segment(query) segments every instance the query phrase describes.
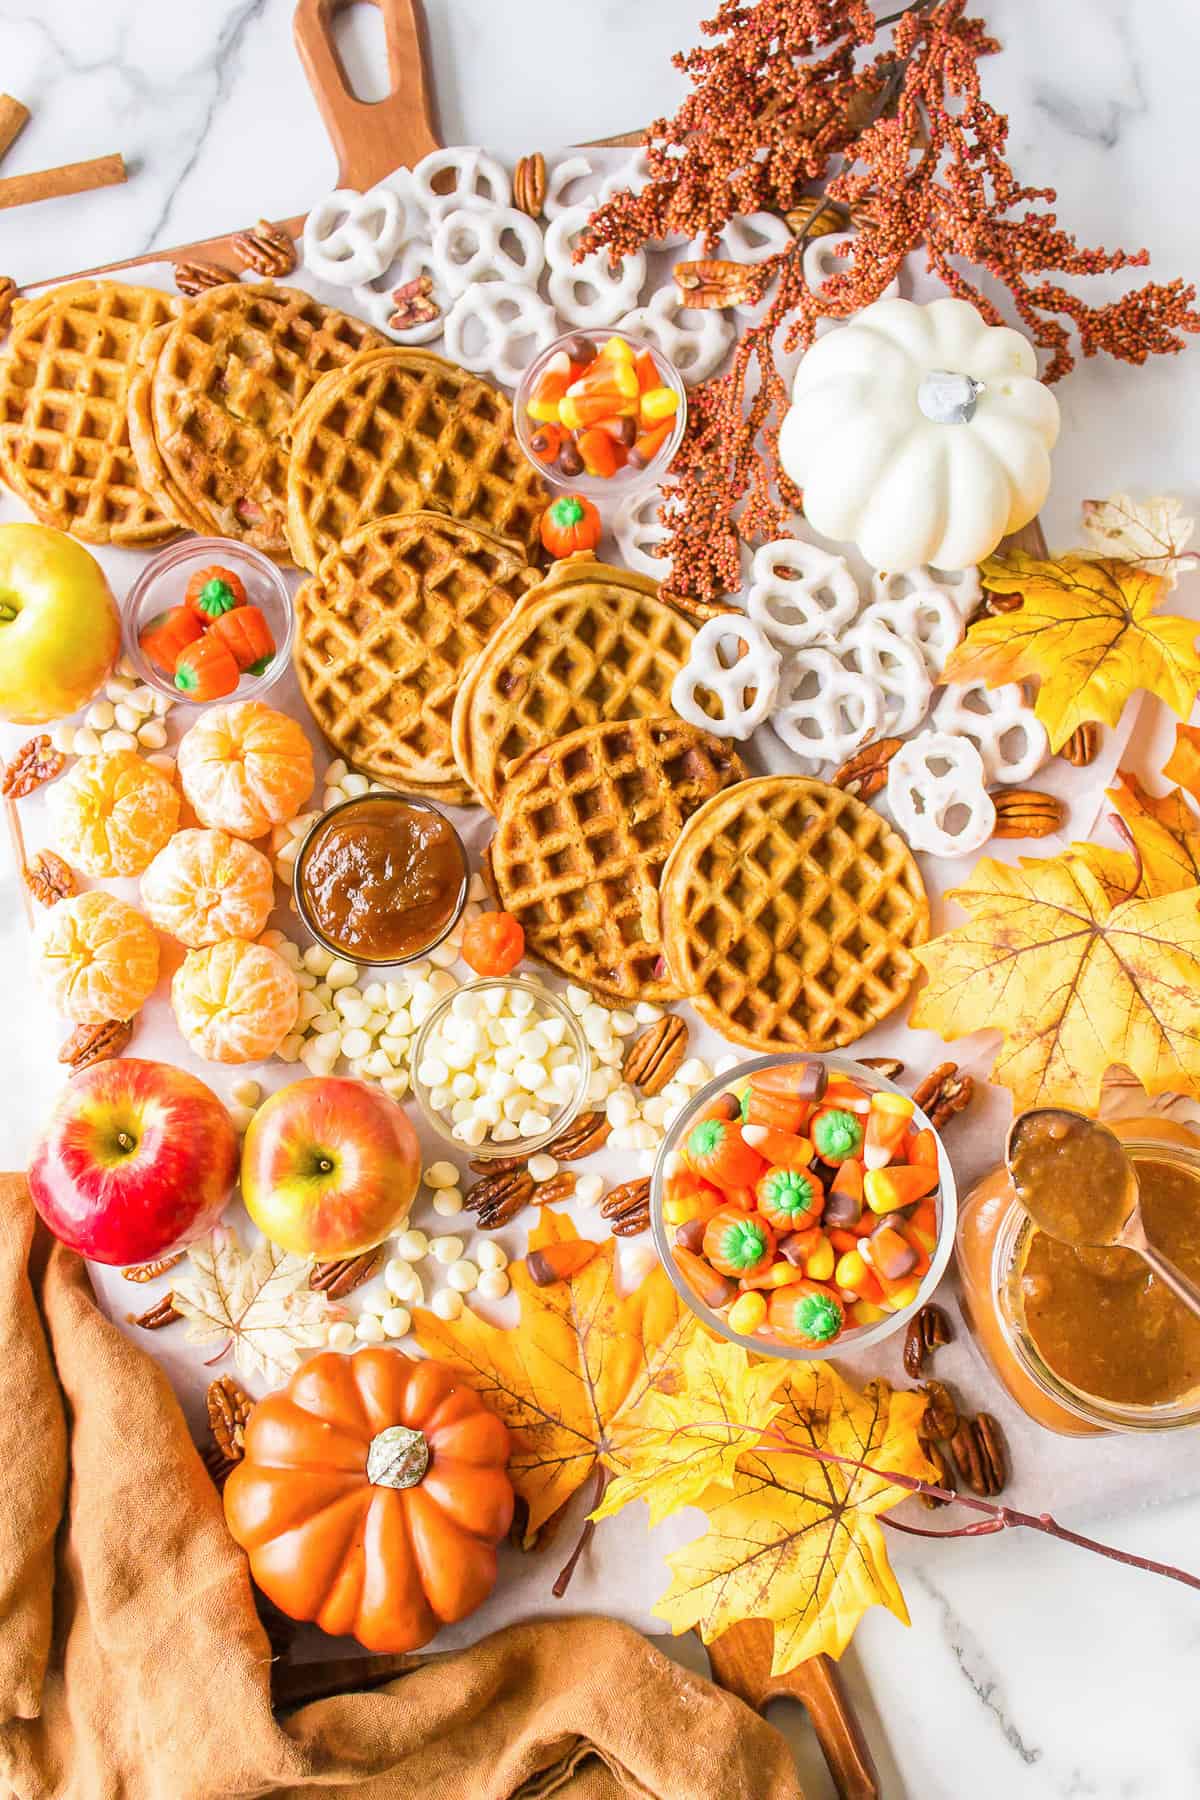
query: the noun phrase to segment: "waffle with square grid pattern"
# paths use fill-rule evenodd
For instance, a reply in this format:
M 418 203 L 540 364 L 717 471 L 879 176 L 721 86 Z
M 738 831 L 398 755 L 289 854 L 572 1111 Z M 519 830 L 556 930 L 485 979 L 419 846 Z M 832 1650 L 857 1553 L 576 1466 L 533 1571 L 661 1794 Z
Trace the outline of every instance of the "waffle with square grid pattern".
M 130 442 L 127 413 L 128 392 L 147 336 L 174 316 L 179 303 L 160 291 L 117 283 L 83 280 L 16 304 L 6 356 L 0 362 L 0 477 L 42 521 L 88 542 L 138 547 L 153 544 L 173 534 L 177 526 L 143 484 Z
M 658 876 L 687 819 L 715 795 L 744 778 L 745 768 L 726 743 L 672 715 L 590 724 L 534 751 L 507 783 L 486 861 L 499 903 L 522 924 L 528 949 L 562 974 L 617 1002 L 677 998 L 680 990 L 664 973 L 659 922 Z
M 316 722 L 333 747 L 358 771 L 437 800 L 466 802 L 471 796 L 453 761 L 449 721 L 459 683 L 476 657 L 539 576 L 516 548 L 477 527 L 431 512 L 412 512 L 374 521 L 358 530 L 323 560 L 319 574 L 302 585 L 295 599 L 296 627 L 293 654 L 299 685 Z
M 689 656 L 696 628 L 660 599 L 658 583 L 627 570 L 606 566 L 584 553 L 559 560 L 490 642 L 459 689 L 452 721 L 452 743 L 458 768 L 485 806 L 494 812 L 511 771 L 527 753 L 581 727 L 608 720 L 650 717 L 669 712 L 671 684 Z
M 902 1003 L 920 970 L 911 950 L 929 937 L 929 904 L 918 868 L 906 844 L 875 810 L 832 784 L 783 774 L 755 779 L 713 799 L 688 821 L 669 859 L 661 881 L 664 950 L 670 975 L 704 1019 L 730 1040 L 760 1051 L 830 1051 L 852 1043 Z
M 294 558 L 301 567 L 316 570 L 322 557 L 369 519 L 421 508 L 441 511 L 535 550 L 547 497 L 543 481 L 526 460 L 515 435 L 510 400 L 486 382 L 431 352 L 392 346 L 361 356 L 352 367 L 318 381 L 295 418 L 288 474 L 288 534 Z
M 286 561 L 287 440 L 297 408 L 321 376 L 350 362 L 360 352 L 385 341 L 362 321 L 320 304 L 302 291 L 268 283 L 231 282 L 206 291 L 188 303 L 175 321 L 150 335 L 129 394 L 129 429 L 141 479 L 163 511 L 191 530 L 239 539 L 277 560 Z

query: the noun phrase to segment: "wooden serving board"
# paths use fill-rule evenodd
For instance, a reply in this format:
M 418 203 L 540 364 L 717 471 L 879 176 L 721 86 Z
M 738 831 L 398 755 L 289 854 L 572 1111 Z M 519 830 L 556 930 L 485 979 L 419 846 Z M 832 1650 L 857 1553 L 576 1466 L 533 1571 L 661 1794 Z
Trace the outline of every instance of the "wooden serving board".
M 352 90 L 338 51 L 333 28 L 337 15 L 355 0 L 298 0 L 293 25 L 297 49 L 338 162 L 338 186 L 364 191 L 403 165 L 410 167 L 441 145 L 420 0 L 370 0 L 382 12 L 389 73 L 389 92 L 377 102 L 362 101 Z M 713 1680 L 759 1711 L 775 1698 L 795 1698 L 806 1708 L 839 1795 L 845 1800 L 877 1800 L 880 1790 L 871 1753 L 830 1658 L 821 1655 L 779 1677 L 771 1677 L 773 1631 L 766 1621 L 752 1620 L 735 1627 L 709 1648 Z M 286 1680 L 279 1702 L 288 1706 L 315 1692 L 325 1695 L 377 1683 L 396 1675 L 395 1659 L 372 1680 L 372 1660 L 353 1658 L 332 1664 L 302 1665 Z M 67 280 L 125 272 L 163 261 L 209 260 L 234 262 L 233 231 L 207 239 L 143 252 L 133 257 L 51 278 L 37 286 L 58 285 Z M 642 140 L 640 130 L 591 141 L 595 147 L 634 146 Z M 304 214 L 276 222 L 294 238 L 303 231 Z M 246 218 L 234 230 L 243 230 L 254 220 Z

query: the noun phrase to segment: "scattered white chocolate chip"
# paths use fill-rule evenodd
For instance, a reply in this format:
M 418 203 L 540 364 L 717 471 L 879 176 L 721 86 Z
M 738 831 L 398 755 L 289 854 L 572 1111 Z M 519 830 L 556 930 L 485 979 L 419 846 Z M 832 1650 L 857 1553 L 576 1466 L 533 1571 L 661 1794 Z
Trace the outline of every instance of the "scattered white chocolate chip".
M 112 728 L 115 722 L 115 709 L 112 703 L 107 700 L 93 702 L 84 715 L 85 725 L 99 732 L 103 732 Z
M 490 1300 L 498 1300 L 504 1298 L 510 1290 L 510 1277 L 505 1269 L 488 1269 L 479 1275 L 475 1290 L 481 1297 Z
M 485 1272 L 493 1272 L 506 1269 L 509 1259 L 502 1245 L 486 1237 L 479 1245 L 475 1255 L 475 1260 L 480 1269 Z
M 358 981 L 359 971 L 355 965 L 343 959 L 334 958 L 325 974 L 325 979 L 331 990 L 335 991 L 352 986 Z
M 597 1173 L 588 1173 L 580 1176 L 577 1180 L 573 1195 L 583 1204 L 590 1205 L 598 1201 L 603 1190 L 603 1178 Z
M 543 1152 L 534 1155 L 530 1158 L 527 1166 L 528 1172 L 535 1182 L 541 1182 L 549 1179 L 558 1173 L 559 1165 L 556 1159 L 552 1156 Z
M 332 1323 L 327 1327 L 326 1336 L 326 1341 L 329 1347 L 336 1350 L 347 1350 L 354 1344 L 356 1335 L 354 1325 L 348 1321 L 339 1320 Z
M 460 1316 L 463 1310 L 463 1300 L 461 1294 L 449 1288 L 438 1291 L 433 1297 L 430 1307 L 436 1316 L 444 1322 L 452 1322 Z
M 464 1200 L 462 1192 L 457 1188 L 439 1189 L 433 1196 L 433 1210 L 440 1217 L 448 1218 L 456 1216 L 463 1210 Z
M 642 1024 L 648 1024 L 656 1022 L 664 1016 L 663 1008 L 641 1000 L 634 1006 L 634 1017 L 636 1022 Z
M 236 1132 L 240 1135 L 244 1134 L 253 1118 L 255 1109 L 245 1105 L 240 1105 L 234 1102 L 227 1109 L 230 1118 Z
M 86 726 L 76 730 L 74 742 L 74 753 L 79 756 L 96 755 L 101 752 L 101 742 L 99 733 L 94 729 Z
M 462 1257 L 464 1248 L 463 1240 L 459 1236 L 449 1235 L 435 1238 L 429 1244 L 430 1252 L 439 1263 L 448 1266 Z
M 262 1088 L 258 1082 L 252 1079 L 244 1079 L 234 1084 L 231 1089 L 231 1096 L 234 1101 L 243 1106 L 254 1108 L 260 1104 L 262 1097 Z
M 396 1255 L 408 1262 L 417 1262 L 429 1252 L 429 1240 L 426 1233 L 418 1229 L 409 1229 L 399 1235 L 396 1240 Z M 460 1248 L 456 1254 L 461 1254 L 461 1243 Z
M 137 739 L 132 732 L 116 729 L 112 729 L 104 732 L 99 743 L 103 754 L 114 754 L 120 751 L 137 750 Z
M 441 1160 L 430 1165 L 424 1170 L 423 1179 L 426 1186 L 432 1189 L 456 1187 L 459 1182 L 459 1170 L 452 1162 Z
M 398 1305 L 386 1309 L 382 1315 L 382 1325 L 384 1333 L 388 1338 L 402 1338 L 411 1330 L 412 1320 L 410 1312 L 406 1306 Z
M 479 1270 L 475 1262 L 469 1259 L 461 1258 L 452 1263 L 447 1270 L 447 1281 L 450 1287 L 460 1293 L 468 1293 L 476 1286 L 479 1279 Z
M 366 1343 L 377 1343 L 382 1341 L 385 1335 L 382 1319 L 374 1313 L 364 1312 L 356 1320 L 354 1330 L 357 1338 Z
M 77 728 L 70 723 L 60 722 L 53 727 L 50 734 L 53 748 L 63 755 L 73 755 L 77 732 Z

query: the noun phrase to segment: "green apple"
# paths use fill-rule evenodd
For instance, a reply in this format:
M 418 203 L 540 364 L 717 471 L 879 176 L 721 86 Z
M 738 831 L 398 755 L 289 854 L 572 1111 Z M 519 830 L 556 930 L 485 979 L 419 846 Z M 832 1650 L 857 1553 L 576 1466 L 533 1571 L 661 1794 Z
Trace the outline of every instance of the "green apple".
M 120 652 L 121 632 L 118 610 L 102 568 L 89 551 L 65 533 L 37 523 L 0 524 L 0 717 L 21 725 L 40 725 L 79 711 L 94 695 L 111 672 Z

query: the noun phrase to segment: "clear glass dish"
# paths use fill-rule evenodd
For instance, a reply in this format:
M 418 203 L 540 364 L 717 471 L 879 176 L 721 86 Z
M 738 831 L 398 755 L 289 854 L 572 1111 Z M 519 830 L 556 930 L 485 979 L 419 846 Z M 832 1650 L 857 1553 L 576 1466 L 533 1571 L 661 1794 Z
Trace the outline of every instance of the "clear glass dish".
M 424 1020 L 415 1037 L 410 1055 L 411 1083 L 423 1115 L 439 1136 L 461 1154 L 467 1152 L 480 1161 L 515 1155 L 531 1155 L 546 1147 L 571 1124 L 583 1107 L 592 1071 L 591 1053 L 578 1018 L 563 1001 L 538 982 L 519 977 L 478 979 L 445 996 Z M 440 1037 L 443 1022 L 460 996 L 467 992 L 481 996 L 495 990 L 532 995 L 535 1005 L 530 1017 L 553 1018 L 564 1022 L 563 1044 L 570 1047 L 580 1072 L 574 1090 L 557 1102 L 552 1113 L 543 1102 L 550 1124 L 535 1136 L 495 1141 L 488 1135 L 479 1145 L 469 1145 L 454 1134 L 451 1118 L 432 1104 L 431 1087 L 419 1074 L 432 1042 Z
M 819 1347 L 785 1344 L 764 1335 L 745 1336 L 730 1329 L 721 1314 L 708 1307 L 692 1290 L 671 1255 L 671 1228 L 663 1221 L 662 1208 L 669 1157 L 677 1151 L 699 1113 L 721 1093 L 754 1072 L 799 1062 L 821 1062 L 831 1072 L 847 1077 L 868 1092 L 879 1091 L 900 1094 L 904 1091 L 874 1070 L 839 1055 L 776 1054 L 752 1058 L 715 1078 L 695 1094 L 683 1113 L 675 1120 L 660 1145 L 651 1178 L 651 1224 L 655 1245 L 666 1272 L 683 1300 L 711 1331 L 755 1354 L 797 1360 L 828 1360 L 848 1351 L 866 1349 L 903 1330 L 914 1314 L 931 1298 L 945 1272 L 953 1252 L 957 1211 L 957 1191 L 954 1174 L 942 1140 L 936 1132 L 940 1181 L 936 1196 L 938 1233 L 930 1264 L 915 1298 L 908 1306 L 871 1324 L 843 1331 L 830 1345 Z M 919 1129 L 933 1129 L 927 1116 L 917 1107 L 912 1119 Z
M 180 704 L 200 707 L 213 704 L 228 704 L 263 696 L 278 680 L 289 664 L 294 630 L 294 616 L 290 595 L 280 570 L 263 554 L 232 539 L 192 536 L 168 546 L 149 559 L 126 596 L 121 610 L 125 648 L 140 678 L 148 687 Z M 249 602 L 261 608 L 275 644 L 275 654 L 269 666 L 259 675 L 243 673 L 236 689 L 218 701 L 192 701 L 143 655 L 138 636 L 156 617 L 183 603 L 188 582 L 196 571 L 212 565 L 223 565 L 241 577 Z
M 552 486 L 599 498 L 606 494 L 614 497 L 658 482 L 671 463 L 682 440 L 687 418 L 687 396 L 684 382 L 672 362 L 655 345 L 628 333 L 608 327 L 568 332 L 553 341 L 525 368 L 514 398 L 514 422 L 519 443 L 531 466 Z M 673 427 L 656 456 L 642 469 L 627 465 L 610 477 L 587 474 L 568 475 L 554 463 L 546 464 L 534 454 L 530 441 L 540 426 L 527 416 L 527 403 L 548 362 L 572 339 L 585 336 L 600 346 L 615 336 L 630 345 L 636 356 L 649 351 L 664 383 L 674 391 L 679 399 Z

